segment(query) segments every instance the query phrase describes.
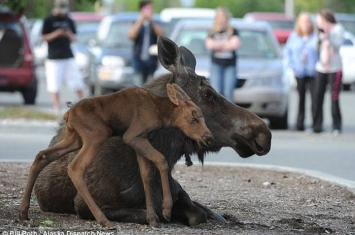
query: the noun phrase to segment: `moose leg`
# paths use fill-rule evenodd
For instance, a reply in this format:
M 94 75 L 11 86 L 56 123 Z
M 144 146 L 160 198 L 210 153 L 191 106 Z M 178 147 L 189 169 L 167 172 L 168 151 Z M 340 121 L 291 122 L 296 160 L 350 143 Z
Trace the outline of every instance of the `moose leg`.
M 31 194 L 36 180 L 39 174 L 43 169 L 45 167 L 52 162 L 59 159 L 63 156 L 80 148 L 81 146 L 81 141 L 79 137 L 76 132 L 72 131 L 68 131 L 68 133 L 63 140 L 45 150 L 40 151 L 36 156 L 34 161 L 30 169 L 27 183 L 21 203 L 19 209 L 19 220 L 28 220 L 28 213 L 30 202 Z
M 158 226 L 158 220 L 159 220 L 155 212 L 154 202 L 152 194 L 151 179 L 152 175 L 151 174 L 151 170 L 149 164 L 149 160 L 143 156 L 139 154 L 137 154 L 137 158 L 140 170 L 140 172 L 143 183 L 145 193 L 146 203 L 146 219 L 150 226 L 154 227 Z
M 138 155 L 142 155 L 154 163 L 158 170 L 159 170 L 162 184 L 163 196 L 163 206 L 162 204 L 164 218 L 168 221 L 170 221 L 171 215 L 171 209 L 173 205 L 169 182 L 169 167 L 165 158 L 162 154 L 153 147 L 147 139 L 136 135 L 132 128 L 123 135 L 123 140 L 134 149 L 135 149 Z
M 103 226 L 108 227 L 112 227 L 113 224 L 108 220 L 102 211 L 95 202 L 90 193 L 84 178 L 86 170 L 93 159 L 96 155 L 100 148 L 100 147 L 109 136 L 107 133 L 103 133 L 101 136 L 100 133 L 96 133 L 95 138 L 92 138 L 92 135 L 83 136 L 83 146 L 78 154 L 68 166 L 68 174 L 72 181 L 74 185 L 84 200 L 97 221 Z
M 177 181 L 175 181 L 178 185 L 179 189 L 178 200 L 174 204 L 172 211 L 172 219 L 177 220 L 181 222 L 190 226 L 198 225 L 198 224 L 207 222 L 207 218 L 211 219 L 215 219 L 221 222 L 227 222 L 220 214 L 216 213 L 199 203 L 191 200 L 189 196 L 186 192 Z

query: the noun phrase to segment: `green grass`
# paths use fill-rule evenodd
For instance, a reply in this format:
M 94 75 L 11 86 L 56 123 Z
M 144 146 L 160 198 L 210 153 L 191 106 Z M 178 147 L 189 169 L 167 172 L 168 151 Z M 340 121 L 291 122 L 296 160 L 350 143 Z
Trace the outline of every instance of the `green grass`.
M 23 118 L 28 119 L 32 119 L 51 120 L 57 120 L 57 118 L 55 115 L 40 111 L 32 108 L 22 107 L 1 107 L 0 110 L 0 119 L 21 119 Z

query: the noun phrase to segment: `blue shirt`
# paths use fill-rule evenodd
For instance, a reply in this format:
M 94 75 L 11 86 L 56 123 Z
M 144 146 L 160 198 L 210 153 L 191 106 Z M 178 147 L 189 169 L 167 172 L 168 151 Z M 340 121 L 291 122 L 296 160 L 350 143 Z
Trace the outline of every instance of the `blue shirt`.
M 316 34 L 312 33 L 308 38 L 298 35 L 296 32 L 292 32 L 292 33 L 289 37 L 285 46 L 285 57 L 287 65 L 292 69 L 294 73 L 297 78 L 302 78 L 307 76 L 314 77 L 316 72 L 315 67 L 318 60 L 318 52 L 315 47 Z

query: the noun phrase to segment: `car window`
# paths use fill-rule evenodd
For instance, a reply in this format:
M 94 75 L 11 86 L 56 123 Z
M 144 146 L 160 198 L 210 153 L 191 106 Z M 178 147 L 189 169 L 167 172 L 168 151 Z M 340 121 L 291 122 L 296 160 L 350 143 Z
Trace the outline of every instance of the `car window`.
M 107 32 L 107 36 L 100 34 L 100 31 L 98 34 L 99 44 L 106 47 L 122 47 L 126 48 L 132 46 L 132 42 L 128 37 L 128 31 L 132 24 L 131 22 L 113 22 Z
M 244 29 L 239 31 L 239 36 L 241 40 L 241 46 L 239 50 L 238 51 L 238 55 L 242 57 L 247 57 L 268 58 L 275 58 L 277 57 L 277 53 L 276 49 L 273 44 L 270 35 L 266 32 L 265 31 L 253 30 Z
M 0 21 L 0 48 L 1 54 L 5 55 L 7 56 L 0 56 L 0 66 L 7 66 L 14 67 L 19 65 L 22 63 L 23 45 L 24 47 L 23 38 L 23 34 L 21 26 L 16 22 Z
M 344 39 L 343 44 L 344 45 L 348 45 L 352 46 L 353 44 L 351 40 L 349 39 Z
M 353 34 L 355 34 L 355 21 L 347 20 L 339 20 L 339 21 L 345 29 Z
M 239 30 L 239 36 L 241 40 L 241 46 L 237 53 L 239 57 L 245 57 L 268 58 L 276 58 L 277 56 L 276 48 L 273 45 L 271 38 L 265 31 L 261 31 L 248 29 Z M 205 40 L 208 34 L 208 30 L 203 28 L 198 29 L 196 28 L 186 28 L 180 32 L 175 42 L 180 46 L 184 46 L 190 50 L 195 56 L 206 55 L 210 53 L 205 46 Z
M 293 29 L 294 27 L 294 22 L 290 21 L 281 21 L 271 20 L 267 20 L 267 22 L 273 27 L 271 28 L 282 29 Z

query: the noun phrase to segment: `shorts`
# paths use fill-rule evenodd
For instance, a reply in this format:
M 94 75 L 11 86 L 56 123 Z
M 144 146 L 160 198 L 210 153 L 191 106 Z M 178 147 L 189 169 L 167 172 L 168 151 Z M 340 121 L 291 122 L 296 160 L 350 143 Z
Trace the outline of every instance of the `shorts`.
M 61 88 L 63 83 L 65 82 L 65 84 L 70 90 L 75 91 L 83 90 L 85 85 L 84 82 L 83 77 L 76 62 L 74 58 L 70 58 L 66 59 L 47 59 L 45 62 L 45 70 L 47 85 L 47 91 L 53 93 L 59 92 Z

